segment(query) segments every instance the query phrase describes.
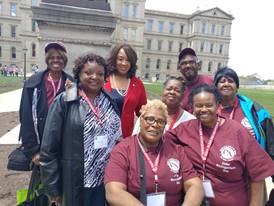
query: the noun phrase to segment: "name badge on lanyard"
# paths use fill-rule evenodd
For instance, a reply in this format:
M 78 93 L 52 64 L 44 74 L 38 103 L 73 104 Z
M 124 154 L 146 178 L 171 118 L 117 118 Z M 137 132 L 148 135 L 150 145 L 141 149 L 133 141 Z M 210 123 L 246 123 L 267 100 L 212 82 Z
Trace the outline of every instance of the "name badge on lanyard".
M 96 136 L 94 140 L 94 149 L 99 149 L 106 148 L 108 145 L 108 137 L 106 135 L 102 135 L 100 136 Z
M 146 198 L 146 202 L 147 202 L 146 206 L 166 206 L 166 193 L 164 192 L 156 192 L 158 193 L 153 193 L 147 194 Z
M 213 198 L 215 197 L 211 182 L 210 180 L 203 180 L 203 188 L 205 193 L 205 197 L 209 198 Z

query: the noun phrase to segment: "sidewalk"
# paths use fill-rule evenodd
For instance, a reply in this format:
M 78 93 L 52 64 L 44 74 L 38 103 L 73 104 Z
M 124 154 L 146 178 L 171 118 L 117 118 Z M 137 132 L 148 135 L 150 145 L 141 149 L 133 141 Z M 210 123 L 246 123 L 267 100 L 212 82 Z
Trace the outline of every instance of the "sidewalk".
M 2 112 L 6 112 L 19 111 L 20 102 L 21 98 L 22 89 L 19 89 L 17 90 L 1 94 L 0 95 L 0 116 Z M 1 137 L 0 138 L 0 144 L 20 144 L 18 141 L 18 137 L 19 133 L 20 125 L 18 125 L 10 131 Z

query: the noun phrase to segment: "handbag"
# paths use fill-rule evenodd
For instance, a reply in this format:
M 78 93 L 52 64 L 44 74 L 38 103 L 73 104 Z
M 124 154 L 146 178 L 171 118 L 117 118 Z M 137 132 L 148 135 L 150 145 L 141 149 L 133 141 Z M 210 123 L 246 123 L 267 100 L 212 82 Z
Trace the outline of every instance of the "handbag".
M 25 155 L 24 151 L 24 147 L 22 145 L 14 150 L 9 154 L 8 159 L 7 169 L 11 170 L 20 171 L 31 171 L 32 169 L 32 163 L 31 159 L 30 159 Z

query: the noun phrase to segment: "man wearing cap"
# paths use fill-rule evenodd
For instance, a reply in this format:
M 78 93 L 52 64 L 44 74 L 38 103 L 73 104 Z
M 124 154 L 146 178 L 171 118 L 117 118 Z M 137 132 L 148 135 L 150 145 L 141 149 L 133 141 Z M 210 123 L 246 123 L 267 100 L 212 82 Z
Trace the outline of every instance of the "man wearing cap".
M 197 56 L 195 52 L 192 48 L 184 48 L 180 53 L 178 57 L 178 68 L 180 71 L 183 77 L 185 85 L 184 96 L 181 103 L 181 107 L 185 110 L 191 113 L 192 113 L 192 110 L 190 104 L 188 103 L 189 95 L 192 89 L 193 88 L 199 85 L 203 84 L 207 84 L 211 85 L 213 84 L 213 80 L 210 76 L 198 74 L 198 60 Z
M 23 150 L 26 156 L 31 159 L 34 165 L 38 166 L 40 157 L 39 152 L 43 134 L 45 122 L 47 116 L 48 110 L 55 97 L 65 89 L 64 87 L 66 79 L 73 81 L 72 77 L 63 71 L 67 63 L 67 58 L 66 49 L 64 45 L 60 42 L 51 42 L 45 45 L 45 59 L 47 67 L 44 71 L 36 73 L 29 78 L 24 84 L 21 99 L 19 113 L 20 122 L 21 124 L 19 137 L 22 141 Z M 39 206 L 47 205 L 47 200 L 43 200 L 43 201 Z

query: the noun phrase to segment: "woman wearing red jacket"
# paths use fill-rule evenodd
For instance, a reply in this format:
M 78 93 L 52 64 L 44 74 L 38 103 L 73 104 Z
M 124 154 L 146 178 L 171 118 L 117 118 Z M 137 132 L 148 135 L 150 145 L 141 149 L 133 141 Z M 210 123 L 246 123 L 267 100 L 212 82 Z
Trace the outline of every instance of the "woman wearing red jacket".
M 122 133 L 124 138 L 130 136 L 132 133 L 134 125 L 134 113 L 138 116 L 140 115 L 139 110 L 140 112 L 141 106 L 146 104 L 147 98 L 144 86 L 141 80 L 135 76 L 137 68 L 136 61 L 137 63 L 137 54 L 130 45 L 126 44 L 122 44 L 120 45 L 116 45 L 112 50 L 109 59 L 107 60 L 108 68 L 108 76 L 107 81 L 103 87 L 112 94 L 117 104 L 120 111 L 121 116 L 122 128 Z

